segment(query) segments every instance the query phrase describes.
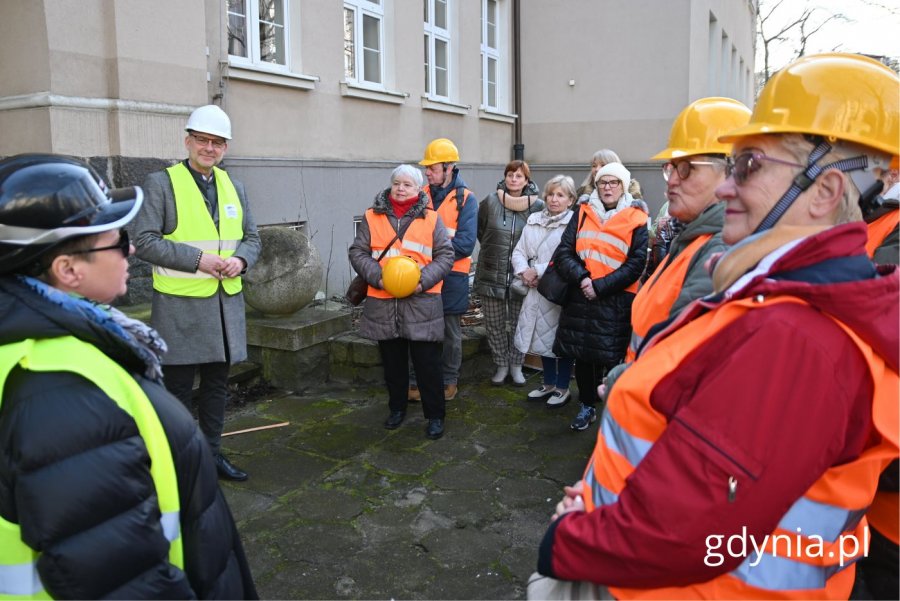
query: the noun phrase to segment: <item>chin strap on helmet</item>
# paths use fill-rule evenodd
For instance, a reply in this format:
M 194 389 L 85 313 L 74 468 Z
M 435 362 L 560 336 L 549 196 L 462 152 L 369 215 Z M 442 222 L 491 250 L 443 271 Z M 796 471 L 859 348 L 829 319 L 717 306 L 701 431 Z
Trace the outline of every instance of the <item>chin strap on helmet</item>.
M 849 172 L 867 168 L 869 158 L 864 155 L 839 160 L 829 164 L 820 166 L 815 163 L 832 150 L 832 146 L 826 141 L 820 138 L 816 146 L 809 156 L 807 169 L 795 177 L 790 188 L 772 208 L 753 233 L 759 233 L 771 229 L 790 207 L 797 198 L 815 182 L 819 175 L 828 169 L 834 168 L 844 172 Z

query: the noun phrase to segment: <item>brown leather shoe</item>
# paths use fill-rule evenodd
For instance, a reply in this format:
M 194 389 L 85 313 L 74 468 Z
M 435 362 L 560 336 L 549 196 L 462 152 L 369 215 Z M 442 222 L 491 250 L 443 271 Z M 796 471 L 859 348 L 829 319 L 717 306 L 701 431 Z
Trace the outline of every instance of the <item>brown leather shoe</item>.
M 417 386 L 411 385 L 408 390 L 408 401 L 421 401 L 421 395 L 419 390 Z
M 454 400 L 456 397 L 458 392 L 458 388 L 456 384 L 449 384 L 444 387 L 445 402 L 446 401 Z

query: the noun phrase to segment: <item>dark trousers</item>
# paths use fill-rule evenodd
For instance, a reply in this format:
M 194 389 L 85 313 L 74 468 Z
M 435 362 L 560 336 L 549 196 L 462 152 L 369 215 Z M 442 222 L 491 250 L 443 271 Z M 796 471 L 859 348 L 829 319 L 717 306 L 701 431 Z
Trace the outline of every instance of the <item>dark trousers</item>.
M 595 407 L 599 400 L 597 393 L 597 388 L 609 371 L 607 367 L 603 365 L 584 360 L 576 359 L 574 368 L 576 381 L 579 391 L 579 399 L 581 403 L 590 406 Z
M 389 395 L 389 407 L 391 411 L 406 411 L 408 403 L 409 370 L 408 358 L 413 361 L 425 419 L 445 418 L 445 403 L 443 381 L 442 352 L 442 342 L 413 341 L 403 338 L 378 341 L 383 367 L 385 380 Z
M 227 385 L 229 365 L 225 362 L 185 365 L 163 365 L 165 387 L 189 409 L 191 408 L 192 392 L 195 373 L 199 370 L 200 380 L 197 403 L 199 426 L 214 454 L 219 453 L 224 422 L 224 413 L 228 394 Z

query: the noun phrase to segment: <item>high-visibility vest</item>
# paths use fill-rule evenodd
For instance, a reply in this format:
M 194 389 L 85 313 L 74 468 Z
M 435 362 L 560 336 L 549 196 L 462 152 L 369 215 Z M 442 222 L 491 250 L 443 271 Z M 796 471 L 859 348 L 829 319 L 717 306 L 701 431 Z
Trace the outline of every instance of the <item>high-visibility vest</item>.
M 118 364 L 94 346 L 71 336 L 38 340 L 29 339 L 0 347 L 0 388 L 15 365 L 32 372 L 73 372 L 89 380 L 115 401 L 117 405 L 134 419 L 151 459 L 150 469 L 161 512 L 161 527 L 169 543 L 168 558 L 171 564 L 183 570 L 184 566 L 180 519 L 180 506 L 176 473 L 169 443 L 154 407 L 138 383 Z M 0 599 L 11 597 L 20 598 L 50 599 L 49 593 L 43 587 L 37 569 L 37 561 L 40 553 L 27 545 L 22 539 L 19 525 L 0 518 Z M 19 511 L 28 512 L 28 507 L 22 507 Z
M 896 544 L 900 545 L 900 492 L 878 491 L 866 515 L 867 520 L 874 529 Z
M 852 535 L 858 541 L 869 541 L 864 514 L 875 493 L 880 473 L 897 455 L 899 410 L 898 377 L 870 347 L 839 321 L 835 320 L 859 348 L 869 366 L 875 387 L 873 398 L 873 422 L 882 439 L 866 449 L 853 461 L 829 468 L 785 513 L 773 533 L 782 541 L 794 541 L 791 549 L 775 544 L 771 536 L 760 557 L 751 556 L 733 571 L 703 583 L 657 589 L 609 588 L 615 598 L 676 599 L 699 598 L 735 599 L 740 598 L 829 599 L 848 598 L 855 574 L 854 563 L 866 550 L 859 547 L 857 557 L 842 556 L 839 544 Z M 664 377 L 678 369 L 683 360 L 717 333 L 752 310 L 782 303 L 806 304 L 794 297 L 775 297 L 770 299 L 744 299 L 723 304 L 677 329 L 671 327 L 654 337 L 636 362 L 616 381 L 603 416 L 596 446 L 584 475 L 585 484 L 583 496 L 587 510 L 616 502 L 626 480 L 667 427 L 667 417 L 654 409 L 650 402 L 651 392 Z M 822 545 L 812 554 L 807 552 L 812 544 L 818 544 Z
M 384 255 L 381 261 L 382 267 L 389 258 L 402 255 L 407 256 L 416 261 L 421 269 L 432 261 L 432 249 L 434 229 L 437 223 L 437 213 L 430 209 L 425 211 L 424 218 L 417 217 L 413 218 L 402 239 L 395 240 L 391 247 Z M 372 257 L 377 260 L 388 244 L 397 235 L 386 214 L 375 213 L 371 208 L 366 211 L 365 216 L 369 228 Z M 385 290 L 376 288 L 370 285 L 367 291 L 367 296 L 385 299 L 395 298 Z M 437 294 L 441 292 L 443 281 L 441 280 L 428 290 L 427 293 Z
M 867 224 L 868 238 L 866 245 L 866 252 L 869 257 L 873 258 L 876 251 L 888 236 L 900 223 L 900 210 L 895 209 L 883 215 L 874 221 Z
M 591 279 L 599 279 L 607 275 L 622 265 L 628 257 L 634 230 L 647 224 L 647 214 L 637 208 L 629 207 L 618 212 L 605 222 L 601 222 L 596 213 L 589 205 L 585 204 L 580 209 L 585 215 L 576 234 L 575 251 L 584 262 L 590 274 Z M 638 280 L 624 290 L 635 293 L 638 289 Z
M 438 209 L 436 209 L 437 213 L 441 218 L 451 239 L 455 237 L 458 225 L 459 215 L 464 205 L 472 194 L 468 189 L 461 187 L 452 190 L 446 197 Z M 451 271 L 462 273 L 468 275 L 471 267 L 472 261 L 471 256 L 455 259 Z M 429 199 L 428 208 L 434 209 L 429 186 L 424 186 L 423 191 Z M 461 204 L 457 198 L 457 194 L 460 189 L 464 190 L 464 197 Z
M 217 196 L 219 222 L 218 231 L 195 180 L 186 166 L 181 162 L 166 170 L 172 182 L 177 216 L 177 225 L 173 232 L 163 235 L 164 239 L 189 245 L 207 254 L 215 254 L 223 258 L 232 257 L 243 237 L 243 210 L 237 192 L 226 171 L 214 167 Z M 217 293 L 220 282 L 226 293 L 233 295 L 243 290 L 241 276 L 219 280 L 212 275 L 201 271 L 185 272 L 157 265 L 153 267 L 153 286 L 156 291 L 176 296 L 193 297 L 209 297 Z
M 638 349 L 652 326 L 667 319 L 670 311 L 681 292 L 691 259 L 714 234 L 706 234 L 695 238 L 673 261 L 668 254 L 660 266 L 659 265 L 650 278 L 637 292 L 632 305 L 632 336 L 626 355 L 626 362 L 634 361 Z

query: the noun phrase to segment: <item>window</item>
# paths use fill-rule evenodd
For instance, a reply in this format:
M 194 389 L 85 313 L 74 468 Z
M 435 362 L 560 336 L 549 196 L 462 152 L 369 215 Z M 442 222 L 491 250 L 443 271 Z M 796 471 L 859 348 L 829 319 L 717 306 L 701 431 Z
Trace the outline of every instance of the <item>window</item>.
M 238 64 L 273 67 L 279 70 L 289 69 L 288 52 L 289 42 L 287 10 L 288 0 L 225 0 L 227 4 L 228 29 L 228 50 L 231 60 Z
M 384 9 L 381 0 L 344 0 L 344 71 L 347 80 L 362 84 L 371 84 L 381 87 L 383 83 L 383 50 L 382 46 Z
M 425 91 L 428 96 L 449 99 L 450 93 L 450 80 L 449 69 L 450 53 L 449 0 L 423 0 L 424 8 L 424 46 L 425 68 Z
M 481 44 L 482 68 L 482 103 L 484 107 L 489 109 L 500 110 L 499 67 L 500 56 L 498 38 L 498 0 L 482 0 L 482 21 Z

